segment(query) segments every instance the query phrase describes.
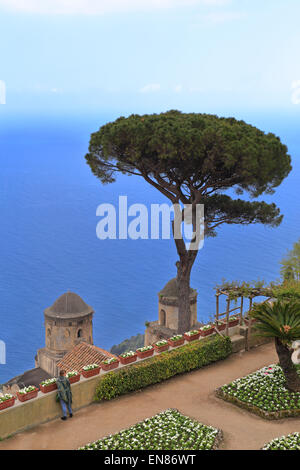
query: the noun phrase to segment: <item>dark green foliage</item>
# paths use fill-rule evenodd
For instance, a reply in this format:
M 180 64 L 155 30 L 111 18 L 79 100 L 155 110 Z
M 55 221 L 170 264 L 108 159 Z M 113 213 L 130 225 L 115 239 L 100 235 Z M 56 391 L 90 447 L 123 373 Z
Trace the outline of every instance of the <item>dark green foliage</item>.
M 238 195 L 246 191 L 254 198 L 266 193 L 272 194 L 274 190 L 291 171 L 291 160 L 287 152 L 287 147 L 281 143 L 279 138 L 271 133 L 267 134 L 252 126 L 232 118 L 220 118 L 214 115 L 200 114 L 185 114 L 178 111 L 170 111 L 165 113 L 148 115 L 132 115 L 127 118 L 121 117 L 114 122 L 102 126 L 99 131 L 91 135 L 89 150 L 86 159 L 94 174 L 104 183 L 114 182 L 116 172 L 139 175 L 170 199 L 174 203 L 181 201 L 183 204 L 200 203 L 205 204 L 206 235 L 214 235 L 214 228 L 221 223 L 261 223 L 277 226 L 282 218 L 276 205 L 262 202 L 251 202 L 235 199 L 226 194 L 221 194 L 233 187 Z
M 125 352 L 130 350 L 134 350 L 134 351 L 139 348 L 144 346 L 144 335 L 140 334 L 133 336 L 129 339 L 125 339 L 124 341 L 117 345 L 112 346 L 111 350 L 109 351 L 113 354 L 119 355 Z
M 291 161 L 287 148 L 276 135 L 270 133 L 266 134 L 253 126 L 232 118 L 220 118 L 214 115 L 189 113 L 172 110 L 165 113 L 148 115 L 132 115 L 127 118 L 121 117 L 114 122 L 102 126 L 99 131 L 92 134 L 86 159 L 93 173 L 103 184 L 115 182 L 116 173 L 140 176 L 164 195 L 174 204 L 191 205 L 191 226 L 195 235 L 197 231 L 197 205 L 202 204 L 204 208 L 204 222 L 205 236 L 215 236 L 217 227 L 223 224 L 249 224 L 260 223 L 274 227 L 278 226 L 283 218 L 278 207 L 273 203 L 236 199 L 234 195 L 241 195 L 246 192 L 246 197 L 256 198 L 264 194 L 272 194 L 291 170 Z M 182 237 L 174 237 L 179 260 L 176 264 L 178 288 L 180 294 L 178 303 L 179 317 L 178 331 L 182 333 L 190 328 L 191 322 L 189 295 L 190 274 L 198 252 L 197 245 L 187 248 Z
M 271 304 L 267 302 L 260 304 L 256 304 L 251 312 L 250 316 L 258 320 L 258 322 L 255 327 L 258 335 L 266 337 L 279 338 L 281 342 L 285 344 L 293 341 L 299 339 L 300 335 L 300 301 L 290 301 L 290 302 L 278 300 Z
M 114 372 L 110 372 L 101 378 L 97 387 L 95 397 L 95 401 L 110 400 L 119 396 L 163 381 L 176 375 L 200 368 L 211 363 L 228 357 L 232 351 L 230 338 L 226 337 L 214 336 L 215 337 L 205 339 L 188 344 L 170 351 L 168 351 L 139 363 L 131 365 Z

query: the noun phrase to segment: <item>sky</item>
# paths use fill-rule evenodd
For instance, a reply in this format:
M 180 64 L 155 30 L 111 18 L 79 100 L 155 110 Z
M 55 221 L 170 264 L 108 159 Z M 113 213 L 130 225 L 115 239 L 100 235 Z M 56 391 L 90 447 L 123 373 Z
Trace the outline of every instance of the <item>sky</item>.
M 92 112 L 97 110 L 129 113 L 154 112 L 172 109 L 194 112 L 214 112 L 229 109 L 300 110 L 300 26 L 300 0 L 42 0 L 0 0 L 0 104 L 0 114 L 31 113 L 54 113 L 71 111 Z

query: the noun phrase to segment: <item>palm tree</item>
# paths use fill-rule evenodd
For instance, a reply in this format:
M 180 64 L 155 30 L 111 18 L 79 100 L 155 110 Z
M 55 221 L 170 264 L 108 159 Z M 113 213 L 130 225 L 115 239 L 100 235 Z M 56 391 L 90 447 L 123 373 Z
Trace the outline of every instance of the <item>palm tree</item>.
M 258 304 L 254 306 L 250 316 L 259 321 L 256 325 L 257 335 L 267 337 L 273 337 L 275 341 L 275 346 L 279 359 L 279 363 L 285 376 L 286 382 L 286 387 L 293 392 L 300 392 L 300 378 L 294 365 L 291 358 L 293 350 L 289 347 L 294 340 L 300 339 L 300 303 L 295 301 L 276 301 L 272 302 L 266 302 L 262 304 Z

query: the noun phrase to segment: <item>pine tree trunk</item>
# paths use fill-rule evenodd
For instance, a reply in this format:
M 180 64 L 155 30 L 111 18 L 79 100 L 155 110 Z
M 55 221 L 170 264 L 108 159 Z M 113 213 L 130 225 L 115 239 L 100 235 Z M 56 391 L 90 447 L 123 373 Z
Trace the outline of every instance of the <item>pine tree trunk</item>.
M 300 378 L 294 365 L 291 359 L 291 353 L 287 347 L 277 338 L 275 338 L 275 345 L 277 353 L 279 358 L 279 362 L 285 376 L 286 382 L 286 388 L 293 392 L 300 392 Z
M 178 332 L 181 334 L 190 330 L 191 324 L 190 297 L 190 277 L 191 267 L 189 267 L 187 263 L 180 261 L 177 264 L 177 279 L 179 296 L 178 301 L 179 318 L 178 321 Z
M 177 268 L 177 279 L 179 296 L 178 301 L 179 318 L 178 323 L 178 332 L 181 334 L 190 330 L 192 325 L 191 324 L 190 295 L 190 276 L 192 268 L 198 253 L 198 249 L 190 250 L 186 248 L 182 235 L 181 238 L 174 238 L 179 260 L 176 264 Z M 195 233 L 195 220 L 193 220 L 193 229 Z M 174 222 L 173 220 L 172 225 L 174 236 Z

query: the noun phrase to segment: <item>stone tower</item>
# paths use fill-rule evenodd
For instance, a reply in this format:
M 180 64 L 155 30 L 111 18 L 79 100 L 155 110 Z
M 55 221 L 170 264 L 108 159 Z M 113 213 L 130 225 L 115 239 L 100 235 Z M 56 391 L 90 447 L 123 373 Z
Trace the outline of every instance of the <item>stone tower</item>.
M 155 342 L 161 339 L 166 339 L 174 335 L 179 333 L 179 327 L 178 290 L 176 278 L 170 280 L 158 294 L 158 321 L 150 322 L 145 331 L 145 345 L 153 344 Z M 198 328 L 201 326 L 197 321 L 197 291 L 193 289 L 190 289 L 190 301 L 191 319 L 189 329 Z
M 71 350 L 74 346 L 83 341 L 89 344 L 93 344 L 92 320 L 94 311 L 93 308 L 86 304 L 79 295 L 71 292 L 67 292 L 58 298 L 51 307 L 46 308 L 44 312 L 45 326 L 45 343 L 46 347 L 38 350 L 36 358 L 36 367 L 40 367 L 54 377 L 58 373 L 57 364 L 64 356 L 67 352 Z

